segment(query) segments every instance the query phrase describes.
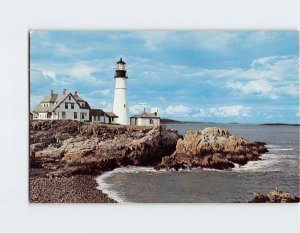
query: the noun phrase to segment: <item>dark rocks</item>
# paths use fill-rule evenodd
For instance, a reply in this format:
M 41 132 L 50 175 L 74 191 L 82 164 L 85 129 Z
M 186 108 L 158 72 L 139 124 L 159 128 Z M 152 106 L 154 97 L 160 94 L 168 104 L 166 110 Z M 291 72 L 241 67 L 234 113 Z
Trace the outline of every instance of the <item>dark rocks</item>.
M 226 169 L 234 167 L 234 162 L 242 166 L 251 160 L 259 160 L 260 155 L 268 151 L 264 143 L 258 142 L 249 142 L 239 137 L 233 136 L 227 131 L 220 128 L 213 127 L 209 128 L 206 128 L 200 131 L 187 131 L 183 139 L 179 139 L 176 146 L 176 151 L 170 156 L 163 158 L 162 162 L 156 166 L 157 169 L 166 168 L 173 168 L 177 169 L 185 166 L 198 167 L 221 169 Z
M 252 201 L 250 202 L 257 203 L 262 203 L 269 202 L 269 201 L 268 197 L 261 194 L 262 193 L 254 192 L 253 194 Z
M 261 194 L 257 192 L 254 192 L 253 195 L 252 200 L 249 202 L 254 203 L 292 203 L 299 202 L 299 197 L 296 196 L 292 194 L 274 189 L 276 190 L 274 190 L 270 192 L 266 195 Z
M 162 157 L 172 154 L 175 149 L 179 134 L 173 130 L 166 130 L 165 126 L 149 127 L 132 127 L 103 125 L 66 120 L 58 120 L 54 121 L 31 121 L 30 126 L 30 167 L 41 167 L 50 169 L 49 176 L 68 177 L 78 174 L 91 174 L 95 175 L 105 171 L 112 170 L 117 167 L 131 165 L 138 165 L 147 166 L 156 164 L 160 162 Z M 50 168 L 56 168 L 52 172 Z

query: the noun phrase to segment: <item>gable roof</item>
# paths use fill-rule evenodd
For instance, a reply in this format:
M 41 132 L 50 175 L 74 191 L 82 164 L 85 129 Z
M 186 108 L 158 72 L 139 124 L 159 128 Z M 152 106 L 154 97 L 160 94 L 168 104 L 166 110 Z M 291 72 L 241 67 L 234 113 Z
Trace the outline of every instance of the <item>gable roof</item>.
M 51 102 L 49 103 L 54 103 L 56 100 L 58 96 L 58 94 L 54 94 L 51 96 L 52 95 L 45 96 L 41 102 L 42 103 L 46 103 L 44 102 L 48 103 Z
M 143 113 L 136 115 L 135 115 L 129 118 L 158 118 L 156 119 L 161 118 L 159 117 L 154 113 L 147 113 L 143 112 Z
M 55 110 L 70 94 L 81 109 L 90 109 L 90 107 L 88 103 L 81 98 L 79 97 L 81 101 L 81 102 L 85 102 L 85 107 L 83 107 L 79 104 L 77 100 L 73 95 L 74 94 L 70 93 L 66 95 L 61 95 L 55 94 L 44 97 L 42 101 L 34 108 L 33 112 L 51 112 Z M 44 103 L 55 103 L 56 101 L 56 104 L 48 107 L 42 107 L 41 104 Z

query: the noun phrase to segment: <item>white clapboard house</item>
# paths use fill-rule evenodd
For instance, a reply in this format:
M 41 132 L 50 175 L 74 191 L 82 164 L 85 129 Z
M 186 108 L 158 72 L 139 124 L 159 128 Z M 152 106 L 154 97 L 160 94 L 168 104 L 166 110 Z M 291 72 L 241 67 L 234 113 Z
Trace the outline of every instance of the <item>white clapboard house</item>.
M 97 123 L 106 123 L 111 124 L 115 123 L 117 117 L 114 113 L 110 112 L 105 112 L 100 109 L 92 109 L 87 101 L 80 97 L 76 91 L 73 95 L 72 93 L 67 93 L 66 88 L 61 95 L 55 94 L 52 89 L 49 95 L 44 97 L 42 100 L 30 114 L 30 119 L 37 120 L 45 120 L 68 119 L 80 121 L 89 121 Z
M 81 121 L 89 121 L 89 112 L 91 108 L 88 103 L 80 97 L 76 91 L 74 95 L 71 93 L 67 93 L 65 88 L 61 95 L 54 93 L 52 89 L 49 96 L 44 97 L 40 103 L 36 107 L 32 112 L 33 114 L 33 119 L 45 120 L 64 119 L 69 119 Z
M 158 109 L 156 108 L 151 108 L 151 112 L 149 113 L 147 113 L 146 108 L 144 108 L 144 112 L 140 114 L 130 117 L 130 123 L 131 125 L 148 126 L 153 126 L 160 125 L 160 118 L 158 115 Z

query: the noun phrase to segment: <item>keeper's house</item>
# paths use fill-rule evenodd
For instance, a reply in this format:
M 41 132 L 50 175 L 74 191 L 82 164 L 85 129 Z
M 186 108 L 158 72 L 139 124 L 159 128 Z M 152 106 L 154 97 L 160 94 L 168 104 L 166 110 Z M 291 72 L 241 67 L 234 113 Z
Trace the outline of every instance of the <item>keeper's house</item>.
M 144 112 L 140 114 L 130 117 L 130 123 L 131 125 L 148 126 L 153 126 L 160 125 L 160 117 L 158 117 L 158 109 L 156 108 L 152 108 L 150 113 L 148 113 L 146 112 L 146 108 L 144 108 Z
M 91 109 L 91 108 L 87 101 L 86 101 L 79 96 L 76 91 L 73 96 L 72 92 L 67 94 L 66 88 L 63 92 L 61 95 L 55 94 L 52 89 L 49 96 L 44 97 L 42 101 L 38 105 L 32 112 L 32 119 L 43 120 L 68 119 L 82 121 L 88 121 L 100 123 L 114 123 L 117 116 L 112 113 L 104 111 L 100 109 Z

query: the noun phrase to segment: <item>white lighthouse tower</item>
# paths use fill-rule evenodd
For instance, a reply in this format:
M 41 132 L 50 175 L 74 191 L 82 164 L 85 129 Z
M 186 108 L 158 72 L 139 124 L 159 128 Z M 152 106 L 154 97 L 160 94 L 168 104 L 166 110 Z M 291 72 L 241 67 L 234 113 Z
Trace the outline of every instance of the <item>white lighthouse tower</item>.
M 126 63 L 120 57 L 120 59 L 116 64 L 115 77 L 114 75 L 115 81 L 115 88 L 114 101 L 113 110 L 114 114 L 118 116 L 118 118 L 116 118 L 116 123 L 118 123 L 124 125 L 129 125 L 130 123 L 129 116 L 129 112 L 127 96 L 127 81 L 128 77 L 126 75 L 126 69 L 125 65 Z

